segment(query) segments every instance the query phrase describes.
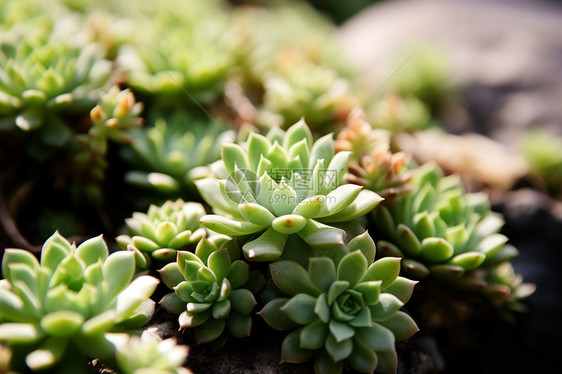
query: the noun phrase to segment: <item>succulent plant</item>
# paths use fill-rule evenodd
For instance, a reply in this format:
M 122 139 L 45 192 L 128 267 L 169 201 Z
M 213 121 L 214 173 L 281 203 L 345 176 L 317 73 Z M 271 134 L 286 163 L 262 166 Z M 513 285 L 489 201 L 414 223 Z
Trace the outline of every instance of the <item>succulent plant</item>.
M 74 46 L 69 43 L 55 39 L 44 42 L 23 39 L 12 42 L 0 42 L 0 114 L 3 118 L 0 122 L 0 128 L 13 131 L 19 129 L 25 132 L 38 131 L 41 142 L 50 145 L 61 146 L 68 142 L 75 131 L 63 122 L 61 113 L 88 109 L 94 105 L 99 91 L 108 82 L 110 67 L 108 61 L 103 60 L 96 45 L 88 45 Z
M 263 100 L 264 104 L 263 109 L 271 114 L 264 116 L 269 123 L 275 115 L 279 119 L 277 125 L 286 128 L 303 117 L 311 127 L 319 133 L 327 133 L 326 128 L 344 120 L 349 114 L 355 103 L 355 98 L 349 93 L 349 82 L 343 78 L 335 71 L 322 66 L 315 65 L 305 62 L 293 61 L 289 58 L 282 71 L 265 75 L 264 84 L 265 91 Z
M 144 269 L 150 266 L 151 258 L 159 261 L 170 262 L 177 257 L 177 251 L 192 248 L 206 235 L 206 230 L 199 225 L 199 219 L 206 214 L 204 207 L 198 203 L 185 203 L 181 198 L 174 202 L 168 201 L 161 206 L 151 205 L 146 213 L 135 212 L 131 218 L 125 219 L 130 235 L 121 235 L 116 239 L 122 250 L 127 249 L 135 253 L 137 267 Z
M 153 188 L 161 192 L 176 193 L 186 189 L 190 191 L 194 189 L 193 181 L 209 174 L 208 165 L 220 158 L 220 147 L 234 139 L 234 134 L 215 124 L 197 119 L 186 112 L 178 110 L 168 117 L 156 117 L 154 125 L 129 132 L 133 138 L 132 146 L 123 152 L 124 158 L 137 169 L 126 173 L 126 180 L 136 185 Z
M 329 224 L 351 221 L 368 213 L 382 200 L 380 196 L 357 185 L 345 184 L 344 179 L 350 152 L 335 153 L 332 135 L 326 135 L 313 144 L 312 135 L 305 122 L 301 120 L 285 132 L 272 132 L 266 137 L 252 132 L 243 148 L 236 144 L 223 145 L 222 158 L 211 167 L 217 177 L 198 180 L 196 184 L 205 201 L 214 208 L 216 215 L 205 215 L 200 222 L 209 229 L 222 234 L 236 236 L 259 235 L 243 246 L 244 255 L 252 261 L 271 261 L 280 257 L 290 234 L 298 234 L 304 241 L 313 246 L 330 248 L 340 246 L 344 243 L 345 231 Z
M 406 172 L 405 161 L 405 154 L 401 152 L 395 153 L 390 152 L 390 135 L 387 131 L 380 129 L 373 129 L 366 120 L 363 111 L 357 111 L 352 114 L 345 126 L 338 135 L 335 144 L 337 152 L 346 151 L 353 151 L 349 168 L 350 173 L 347 177 L 348 182 L 364 186 L 368 189 L 377 193 L 387 200 L 401 193 L 406 193 L 409 189 L 404 185 L 412 176 Z
M 490 211 L 490 205 L 487 195 L 480 193 L 464 193 L 460 179 L 455 175 L 444 177 L 438 166 L 428 163 L 413 171 L 412 192 L 397 197 L 394 205 L 376 208 L 374 215 L 378 238 L 382 239 L 377 244 L 381 255 L 403 257 L 403 270 L 407 276 L 420 279 L 430 274 L 437 278 L 449 280 L 459 280 L 465 273 L 483 266 L 491 266 L 511 259 L 518 253 L 513 247 L 506 245 L 507 237 L 498 233 L 503 224 L 502 217 Z
M 175 292 L 165 295 L 160 304 L 168 311 L 179 315 L 180 329 L 192 328 L 194 337 L 198 344 L 212 342 L 219 338 L 227 329 L 233 337 L 245 337 L 249 336 L 252 326 L 251 312 L 257 303 L 253 294 L 245 285 L 250 279 L 250 269 L 248 264 L 241 260 L 232 261 L 228 249 L 220 249 L 212 242 L 204 238 L 199 243 L 194 253 L 183 251 L 178 251 L 177 262 L 168 264 L 159 271 L 164 283 Z
M 394 92 L 388 94 L 381 100 L 373 102 L 367 109 L 368 117 L 373 127 L 388 130 L 393 136 L 405 132 L 411 132 L 420 131 L 436 126 L 435 121 L 432 120 L 428 106 L 418 98 L 410 95 L 400 95 Z
M 191 374 L 189 370 L 181 367 L 187 358 L 188 352 L 188 346 L 177 345 L 174 339 L 168 339 L 164 340 L 160 339 L 156 333 L 155 329 L 151 328 L 144 331 L 140 337 L 126 334 L 108 334 L 108 338 L 117 347 L 116 356 L 117 365 L 121 374 Z
M 523 282 L 523 278 L 521 274 L 516 273 L 511 263 L 505 262 L 493 267 L 483 274 L 475 274 L 475 277 L 483 277 L 486 286 L 483 290 L 484 294 L 488 295 L 495 306 L 505 311 L 504 315 L 509 319 L 509 311 L 522 312 L 528 310 L 521 301 L 533 294 L 536 288 L 535 284 Z
M 317 374 L 342 372 L 345 360 L 358 372 L 372 373 L 376 370 L 382 373 L 395 373 L 397 366 L 395 340 L 405 340 L 418 330 L 414 321 L 405 313 L 399 310 L 410 297 L 416 282 L 398 276 L 400 269 L 400 258 L 383 258 L 373 263 L 375 246 L 371 238 L 365 234 L 349 242 L 349 252 L 337 264 L 327 257 L 311 257 L 307 269 L 292 261 L 278 261 L 270 265 L 270 272 L 276 287 L 289 296 L 272 299 L 259 313 L 272 328 L 283 331 L 293 330 L 283 341 L 281 362 L 301 363 L 315 357 L 314 369 Z
M 562 200 L 562 138 L 555 136 L 544 131 L 535 130 L 526 134 L 522 141 L 522 152 L 529 165 L 531 172 L 535 178 L 538 178 L 541 187 L 545 188 L 552 196 Z
M 42 249 L 40 262 L 29 252 L 18 249 L 6 249 L 2 263 L 3 279 L 0 283 L 0 341 L 10 346 L 22 361 L 13 363 L 14 367 L 26 365 L 33 371 L 54 367 L 59 361 L 62 365 L 75 360 L 76 350 L 81 359 L 93 356 L 111 358 L 114 350 L 103 334 L 109 331 L 127 330 L 140 327 L 149 320 L 154 310 L 154 303 L 149 298 L 160 281 L 150 276 L 142 276 L 133 280 L 135 267 L 133 252 L 120 252 L 109 255 L 107 247 L 101 236 L 88 240 L 77 247 L 55 232 L 45 243 Z
M 146 24 L 145 28 L 138 30 L 138 40 L 121 48 L 117 60 L 119 67 L 124 73 L 126 83 L 137 92 L 148 95 L 166 107 L 174 104 L 183 105 L 192 105 L 193 98 L 199 101 L 207 101 L 215 99 L 222 91 L 229 69 L 234 63 L 225 31 L 227 15 L 217 1 L 201 4 L 195 1 L 178 2 L 164 1 L 157 5 L 139 3 L 137 22 Z M 157 16 L 158 22 L 149 22 Z M 161 35 L 167 35 L 164 40 Z

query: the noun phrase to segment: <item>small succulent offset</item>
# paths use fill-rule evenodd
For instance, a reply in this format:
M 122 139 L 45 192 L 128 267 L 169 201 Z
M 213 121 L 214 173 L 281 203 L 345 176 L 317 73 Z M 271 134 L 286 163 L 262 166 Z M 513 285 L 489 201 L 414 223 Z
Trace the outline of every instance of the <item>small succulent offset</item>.
M 69 141 L 74 130 L 66 125 L 61 116 L 64 113 L 91 108 L 95 103 L 99 90 L 105 86 L 110 74 L 110 65 L 108 61 L 103 60 L 100 50 L 95 45 L 75 46 L 63 41 L 54 39 L 46 42 L 32 41 L 23 38 L 13 42 L 0 43 L 0 114 L 4 117 L 0 123 L 1 129 L 12 130 L 19 129 L 26 132 L 38 131 L 41 142 L 49 145 L 60 146 Z
M 348 182 L 357 184 L 377 193 L 387 200 L 399 194 L 405 193 L 410 189 L 405 185 L 412 176 L 406 171 L 405 162 L 405 154 L 401 152 L 395 153 L 390 152 L 390 135 L 387 131 L 380 129 L 373 129 L 366 120 L 363 111 L 357 110 L 348 119 L 346 125 L 338 134 L 335 144 L 337 152 L 346 151 L 353 152 L 349 168 Z
M 135 268 L 133 253 L 120 252 L 109 255 L 107 247 L 101 236 L 88 240 L 77 247 L 55 232 L 43 245 L 40 264 L 30 252 L 18 249 L 6 249 L 2 263 L 3 279 L 0 284 L 0 341 L 9 345 L 17 357 L 21 357 L 22 362 L 12 362 L 15 369 L 24 368 L 24 362 L 32 371 L 55 367 L 59 363 L 66 365 L 77 359 L 75 352 L 79 352 L 78 357 L 83 360 L 90 356 L 112 359 L 114 349 L 105 336 L 106 332 L 138 328 L 149 320 L 154 310 L 154 303 L 150 298 L 159 281 L 152 276 L 142 276 L 133 280 Z
M 123 156 L 136 170 L 129 171 L 126 175 L 127 181 L 133 184 L 154 189 L 161 192 L 177 194 L 185 190 L 195 190 L 193 181 L 208 175 L 209 171 L 207 165 L 219 159 L 221 146 L 232 141 L 236 137 L 233 133 L 214 123 L 195 118 L 184 111 L 177 110 L 169 117 L 157 117 L 153 125 L 129 132 L 133 139 L 130 148 L 124 150 Z
M 257 238 L 246 243 L 243 247 L 245 257 L 254 261 L 271 261 L 281 257 L 289 235 L 297 234 L 312 247 L 334 248 L 343 245 L 346 231 L 329 225 L 333 223 L 349 222 L 371 211 L 382 199 L 379 195 L 360 186 L 345 183 L 344 178 L 351 152 L 340 152 L 336 154 L 331 133 L 313 143 L 311 132 L 303 119 L 284 132 L 278 129 L 269 133 L 267 137 L 251 132 L 244 146 L 229 143 L 223 146 L 221 159 L 211 167 L 217 177 L 198 180 L 196 184 L 204 200 L 214 208 L 215 215 L 204 216 L 200 222 L 209 229 L 222 234 L 233 236 L 244 236 L 257 234 Z
M 342 373 L 345 360 L 357 371 L 371 374 L 376 370 L 382 373 L 395 373 L 397 365 L 395 341 L 406 339 L 419 330 L 414 322 L 406 313 L 398 311 L 410 297 L 416 282 L 398 276 L 400 269 L 400 258 L 383 258 L 373 263 L 375 246 L 371 238 L 366 234 L 353 239 L 349 244 L 349 252 L 337 264 L 327 257 L 311 257 L 307 269 L 292 261 L 279 261 L 270 265 L 270 272 L 276 286 L 289 296 L 272 299 L 259 313 L 272 328 L 284 331 L 293 330 L 285 339 L 282 346 L 282 362 L 301 363 L 315 357 L 314 369 L 317 374 Z
M 226 336 L 225 329 L 229 331 L 232 336 L 241 338 L 249 336 L 252 328 L 252 319 L 250 314 L 257 303 L 253 294 L 246 286 L 247 282 L 251 282 L 249 265 L 241 260 L 231 261 L 231 256 L 226 248 L 219 250 L 215 244 L 204 238 L 199 243 L 194 253 L 183 251 L 178 251 L 177 262 L 168 264 L 159 271 L 164 284 L 175 291 L 164 296 L 160 303 L 165 309 L 172 313 L 179 314 L 179 324 L 181 329 L 192 328 L 194 337 L 198 344 L 212 342 L 222 336 Z
M 188 355 L 188 346 L 177 345 L 174 339 L 161 340 L 153 329 L 148 329 L 143 332 L 141 336 L 133 336 L 126 334 L 108 334 L 108 338 L 116 347 L 116 361 L 120 373 L 125 374 L 189 374 L 192 372 L 182 367 Z
M 507 237 L 498 233 L 503 224 L 502 218 L 497 214 L 490 211 L 490 204 L 487 196 L 481 193 L 464 193 L 459 177 L 453 175 L 444 177 L 440 168 L 434 164 L 429 163 L 413 171 L 412 192 L 397 197 L 394 205 L 377 208 L 374 213 L 375 222 L 379 238 L 384 239 L 377 243 L 380 254 L 403 258 L 403 270 L 407 276 L 419 279 L 430 275 L 440 279 L 461 281 L 464 274 L 482 266 L 491 266 L 511 259 L 517 255 L 517 251 L 512 246 L 506 245 Z
M 120 235 L 116 239 L 121 249 L 134 251 L 137 267 L 144 270 L 151 265 L 151 258 L 158 261 L 171 262 L 177 257 L 177 251 L 192 248 L 206 235 L 206 230 L 200 226 L 199 221 L 206 213 L 204 208 L 201 204 L 191 202 L 185 203 L 181 198 L 174 202 L 168 201 L 161 206 L 151 205 L 146 213 L 135 212 L 131 218 L 126 219 L 126 224 L 131 235 Z

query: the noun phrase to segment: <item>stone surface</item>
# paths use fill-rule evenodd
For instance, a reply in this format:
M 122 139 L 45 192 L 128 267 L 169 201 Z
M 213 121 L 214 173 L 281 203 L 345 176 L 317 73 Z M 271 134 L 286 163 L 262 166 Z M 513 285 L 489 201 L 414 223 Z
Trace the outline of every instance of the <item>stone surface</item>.
M 450 78 L 465 87 L 464 101 L 471 117 L 471 130 L 487 134 L 515 148 L 522 133 L 530 126 L 541 126 L 562 135 L 562 25 L 562 4 L 539 1 L 397 0 L 374 5 L 342 26 L 340 34 L 345 53 L 365 75 L 365 79 L 373 89 L 383 82 L 406 57 L 405 51 L 415 50 L 422 43 L 444 50 L 450 58 L 451 66 Z

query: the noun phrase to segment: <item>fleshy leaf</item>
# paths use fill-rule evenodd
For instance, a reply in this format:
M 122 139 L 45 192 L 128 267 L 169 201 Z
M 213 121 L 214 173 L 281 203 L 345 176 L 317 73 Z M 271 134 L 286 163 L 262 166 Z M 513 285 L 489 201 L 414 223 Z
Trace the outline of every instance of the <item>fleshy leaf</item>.
M 282 344 L 281 357 L 281 362 L 296 363 L 302 363 L 308 361 L 313 355 L 315 351 L 302 348 L 300 342 L 300 334 L 301 330 L 296 330 L 286 336 Z
M 303 267 L 296 263 L 291 261 L 279 261 L 270 265 L 270 271 L 273 279 L 277 287 L 282 291 L 290 295 L 295 295 L 299 293 L 303 293 L 314 296 L 318 296 L 321 292 L 312 283 L 307 272 Z
M 285 331 L 294 329 L 298 327 L 299 325 L 288 317 L 286 313 L 281 310 L 281 309 L 286 303 L 290 299 L 284 298 L 276 298 L 266 304 L 263 308 L 258 314 L 263 318 L 269 326 L 276 330 Z
M 344 256 L 344 257 L 339 264 L 337 270 L 337 280 L 343 280 L 349 282 L 351 289 L 355 286 L 364 275 L 368 265 L 364 255 L 358 250 Z
M 300 293 L 302 294 L 298 294 L 289 300 L 281 309 L 290 318 L 297 323 L 303 325 L 307 325 L 314 321 L 317 318 L 314 312 L 315 304 L 316 306 L 317 299 L 309 295 Z
M 361 282 L 370 281 L 375 281 L 379 280 L 382 281 L 382 286 L 383 288 L 388 286 L 394 282 L 398 275 L 400 271 L 400 258 L 390 257 L 387 257 L 380 259 L 370 265 L 364 276 L 361 278 Z

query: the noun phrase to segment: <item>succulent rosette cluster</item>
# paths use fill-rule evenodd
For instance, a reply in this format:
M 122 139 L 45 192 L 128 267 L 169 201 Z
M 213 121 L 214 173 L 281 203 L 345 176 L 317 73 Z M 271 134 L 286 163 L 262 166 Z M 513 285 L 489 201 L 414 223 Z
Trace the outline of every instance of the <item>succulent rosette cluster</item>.
M 333 224 L 351 221 L 360 217 L 371 211 L 382 199 L 379 195 L 360 186 L 345 183 L 344 178 L 347 169 L 350 152 L 335 153 L 332 135 L 327 135 L 314 142 L 308 126 L 302 119 L 285 132 L 280 130 L 269 132 L 268 137 L 252 132 L 243 146 L 236 144 L 225 144 L 222 149 L 222 159 L 211 166 L 216 176 L 199 180 L 196 184 L 202 196 L 216 214 L 204 216 L 200 222 L 210 230 L 234 237 L 252 235 L 252 239 L 244 243 L 243 251 L 246 258 L 255 261 L 273 261 L 281 256 L 288 238 L 292 234 L 296 234 L 312 247 L 331 248 L 344 245 L 345 232 Z
M 86 241 L 77 247 L 55 232 L 45 243 L 42 249 L 40 262 L 29 252 L 18 249 L 6 249 L 2 263 L 3 279 L 0 284 L 0 341 L 10 346 L 16 357 L 21 358 L 21 362 L 12 359 L 13 368 L 25 365 L 35 371 L 54 367 L 58 364 L 71 366 L 71 362 L 82 360 L 85 365 L 87 357 L 95 356 L 112 359 L 115 347 L 107 340 L 105 333 L 112 331 L 125 331 L 142 326 L 150 319 L 154 310 L 154 303 L 150 298 L 159 281 L 152 276 L 142 276 L 133 280 L 135 269 L 134 255 L 130 252 L 119 252 L 109 255 L 107 247 L 101 236 Z
M 95 104 L 99 91 L 107 84 L 110 73 L 110 63 L 102 58 L 101 50 L 94 44 L 75 46 L 63 40 L 52 39 L 47 41 L 26 39 L 22 37 L 12 41 L 0 41 L 0 114 L 3 118 L 1 124 L 3 129 L 12 130 L 19 129 L 26 132 L 39 131 L 39 138 L 43 143 L 60 146 L 68 142 L 74 131 L 61 118 L 62 113 L 83 110 L 87 110 Z
M 465 193 L 459 177 L 454 175 L 444 177 L 440 168 L 434 164 L 428 163 L 415 170 L 411 183 L 412 189 L 410 193 L 397 197 L 394 205 L 378 207 L 373 214 L 378 236 L 381 240 L 377 243 L 380 255 L 403 257 L 403 270 L 407 276 L 419 279 L 429 275 L 446 280 L 460 280 L 466 273 L 481 267 L 494 265 L 510 260 L 517 255 L 516 248 L 506 244 L 509 239 L 498 232 L 505 222 L 499 214 L 491 212 L 488 197 L 481 193 Z
M 222 145 L 233 141 L 235 137 L 233 133 L 214 123 L 195 118 L 184 111 L 176 111 L 171 116 L 165 117 L 157 116 L 152 125 L 129 132 L 133 140 L 130 147 L 124 150 L 123 157 L 135 168 L 126 174 L 127 181 L 133 184 L 168 193 L 177 194 L 181 191 L 194 189 L 193 181 L 208 175 L 209 171 L 207 165 L 219 159 Z
M 371 238 L 366 234 L 353 239 L 349 244 L 349 253 L 337 263 L 326 257 L 311 257 L 307 269 L 293 261 L 279 261 L 269 265 L 274 284 L 288 297 L 278 297 L 266 304 L 260 314 L 272 328 L 284 331 L 293 330 L 284 340 L 282 347 L 282 362 L 301 363 L 314 358 L 314 369 L 317 374 L 342 372 L 346 360 L 354 370 L 366 373 L 395 373 L 397 365 L 395 341 L 406 339 L 415 333 L 418 329 L 414 321 L 405 313 L 399 310 L 410 297 L 416 282 L 398 276 L 400 269 L 400 258 L 384 258 L 374 262 L 375 246 Z
M 252 327 L 252 319 L 250 314 L 257 303 L 253 293 L 248 288 L 254 289 L 260 287 L 254 276 L 250 277 L 250 267 L 246 262 L 239 260 L 232 261 L 231 252 L 227 249 L 221 249 L 212 242 L 203 238 L 199 243 L 194 253 L 183 251 L 178 251 L 177 262 L 168 264 L 159 271 L 164 283 L 175 292 L 166 295 L 159 303 L 168 311 L 179 315 L 179 321 L 180 329 L 193 328 L 193 335 L 197 343 L 208 343 L 226 335 L 226 330 L 234 337 L 248 337 Z
M 135 253 L 137 267 L 144 270 L 151 265 L 151 259 L 163 262 L 170 262 L 177 258 L 177 250 L 183 250 L 194 248 L 199 241 L 206 236 L 206 230 L 200 226 L 199 221 L 206 213 L 202 204 L 190 202 L 186 203 L 181 198 L 173 202 L 168 200 L 161 206 L 151 205 L 146 213 L 136 212 L 129 218 L 125 220 L 130 235 L 120 235 L 116 239 L 121 248 Z
M 411 176 L 407 171 L 404 152 L 392 153 L 390 149 L 390 133 L 385 130 L 372 128 L 365 118 L 364 112 L 357 108 L 349 117 L 345 126 L 339 133 L 335 143 L 336 151 L 351 151 L 352 155 L 347 178 L 349 182 L 361 185 L 368 189 L 377 193 L 387 200 L 399 194 L 406 193 L 409 189 L 406 185 Z
M 141 336 L 130 335 L 126 334 L 108 334 L 108 338 L 116 347 L 116 362 L 120 373 L 125 374 L 190 374 L 191 371 L 182 367 L 188 355 L 189 350 L 187 346 L 177 345 L 175 339 L 160 339 L 154 330 L 151 328 L 144 331 Z

